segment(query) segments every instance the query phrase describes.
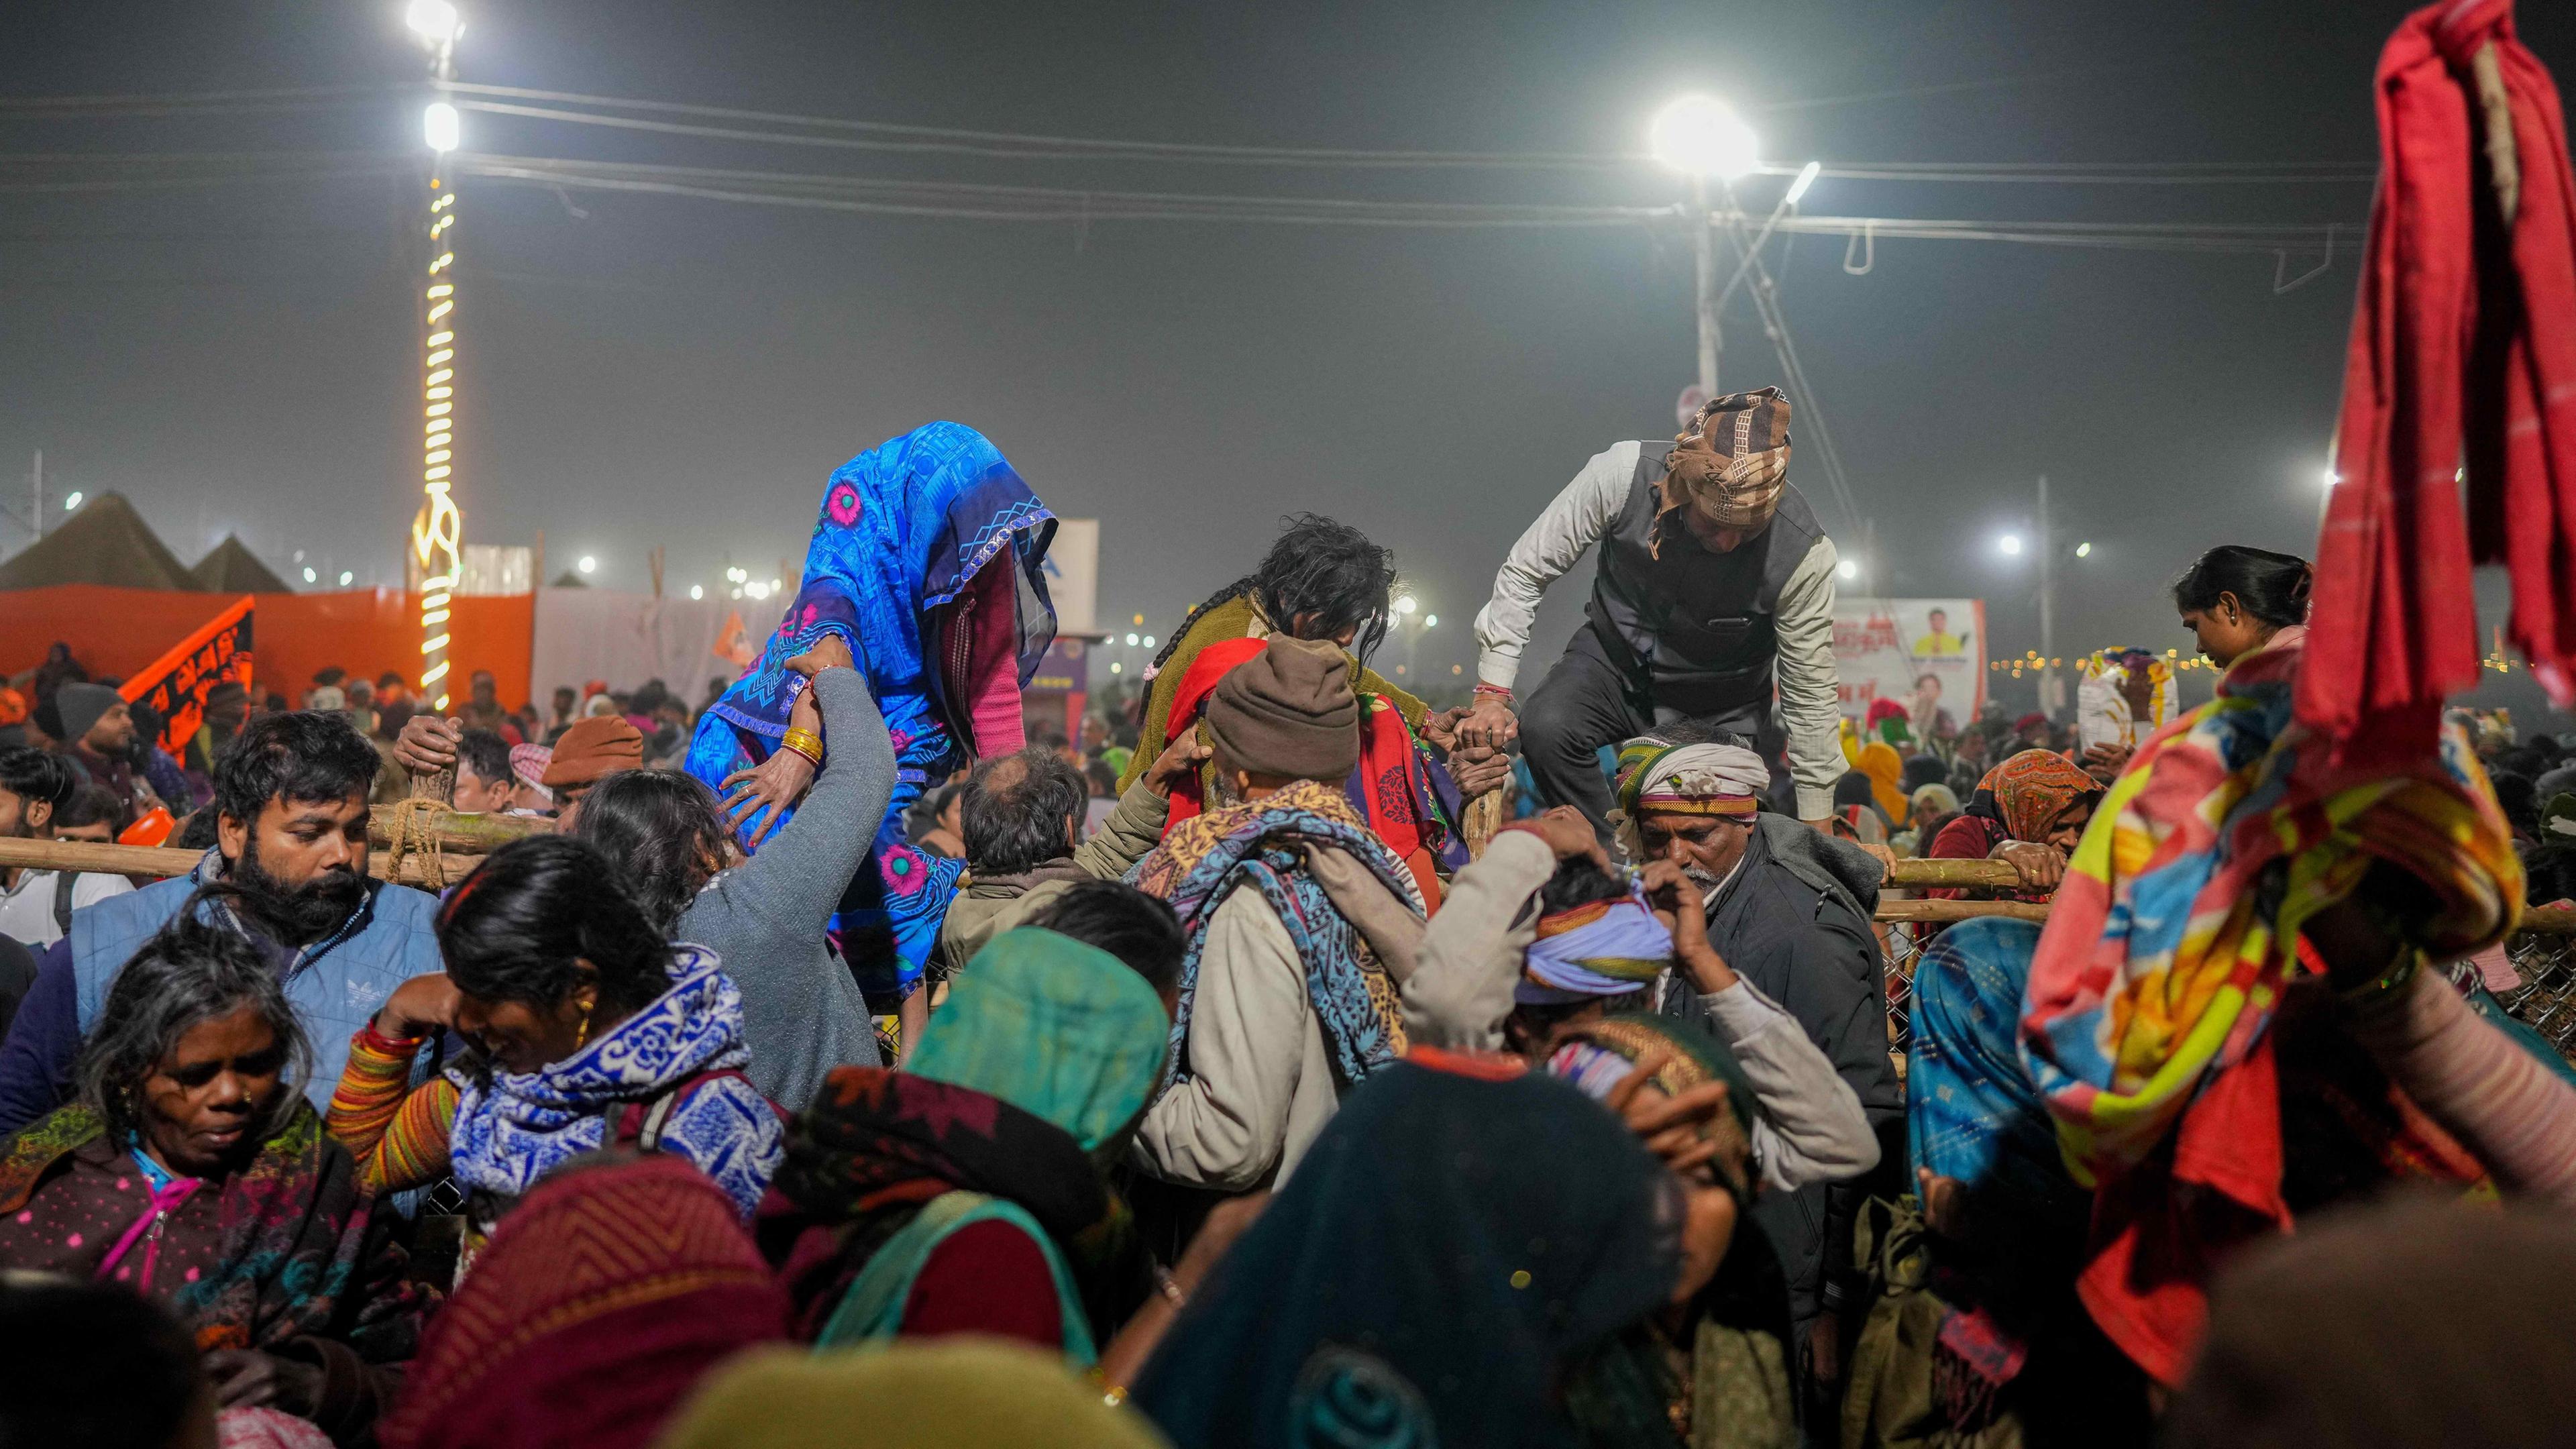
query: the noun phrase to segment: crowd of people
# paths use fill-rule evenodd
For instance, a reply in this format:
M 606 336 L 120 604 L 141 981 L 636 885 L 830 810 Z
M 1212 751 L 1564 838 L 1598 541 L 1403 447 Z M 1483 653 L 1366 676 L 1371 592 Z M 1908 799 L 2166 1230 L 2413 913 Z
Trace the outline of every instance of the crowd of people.
M 1788 479 L 1790 400 L 1772 389 L 1713 400 L 1672 442 L 1620 442 L 1587 464 L 1500 566 L 1470 704 L 1434 710 L 1369 667 L 1397 595 L 1394 556 L 1349 524 L 1298 514 L 1248 571 L 1178 620 L 1131 710 L 1033 736 L 1019 691 L 1055 629 L 1043 567 L 1054 517 L 983 435 L 935 423 L 859 455 L 829 480 L 800 586 L 756 664 L 691 706 L 660 681 L 507 707 L 487 674 L 445 715 L 404 687 L 328 671 L 296 700 L 218 689 L 182 748 L 62 649 L 21 682 L 0 749 L 0 838 L 122 840 L 152 810 L 196 863 L 167 879 L 5 866 L 0 1057 L 0 1444 L 513 1446 L 1038 1445 L 1480 1446 L 2526 1443 L 2564 1434 L 2576 1397 L 2558 1340 L 2576 1321 L 2554 1275 L 2576 1252 L 2576 1068 L 2495 1004 L 2522 901 L 2575 896 L 2576 753 L 2452 727 L 2426 758 L 2330 765 L 2290 725 L 2311 573 L 2297 557 L 2220 545 L 2179 574 L 2170 605 L 2223 676 L 2210 703 L 2175 712 L 2151 652 L 2105 650 L 2076 717 L 1953 715 L 1933 688 L 1836 723 L 1832 544 Z M 438 891 L 386 881 L 370 861 L 371 807 L 443 787 L 449 809 L 523 825 Z M 1593 604 L 1562 661 L 1516 695 L 1539 596 L 1597 547 Z M 1904 859 L 2004 864 L 1964 883 L 1900 889 Z

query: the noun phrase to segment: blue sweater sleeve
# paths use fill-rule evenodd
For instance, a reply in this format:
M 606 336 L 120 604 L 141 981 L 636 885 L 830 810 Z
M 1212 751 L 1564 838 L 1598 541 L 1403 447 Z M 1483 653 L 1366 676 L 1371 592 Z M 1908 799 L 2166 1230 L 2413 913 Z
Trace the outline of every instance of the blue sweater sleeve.
M 68 937 L 49 947 L 39 960 L 36 977 L 10 1026 L 5 1042 L 0 1042 L 0 1140 L 47 1115 L 70 1098 L 72 1070 L 80 1047 L 76 982 Z

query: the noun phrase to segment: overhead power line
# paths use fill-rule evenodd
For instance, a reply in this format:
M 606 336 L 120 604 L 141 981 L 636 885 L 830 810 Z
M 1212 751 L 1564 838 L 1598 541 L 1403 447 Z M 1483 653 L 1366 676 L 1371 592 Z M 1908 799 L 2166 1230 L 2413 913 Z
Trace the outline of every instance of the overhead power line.
M 1428 229 L 1614 229 L 1682 223 L 1680 207 L 1418 201 L 1040 186 L 459 153 L 463 174 L 536 185 L 863 213 L 1021 222 L 1157 221 Z M 409 174 L 418 160 L 401 152 L 278 151 L 183 153 L 0 153 L 0 193 L 120 192 L 217 185 L 313 182 Z M 1785 216 L 1780 231 L 1866 238 L 1997 242 L 2082 248 L 2259 254 L 2323 249 L 2333 233 L 2359 229 L 2356 221 L 2278 224 L 1989 220 L 1851 215 Z
M 547 122 L 745 143 L 912 154 L 942 154 L 1025 161 L 1189 164 L 1319 169 L 1609 172 L 1655 168 L 1645 152 L 1503 152 L 1301 147 L 1126 140 L 908 124 L 458 81 L 444 88 L 466 110 Z M 2156 186 L 2265 185 L 2347 182 L 2374 174 L 2370 163 L 2066 163 L 1842 162 L 1823 167 L 1826 178 L 1896 182 Z M 315 110 L 424 94 L 427 86 L 338 85 L 195 93 L 43 97 L 0 100 L 0 121 L 188 116 Z M 1766 173 L 1789 176 L 1796 167 L 1773 166 Z M 715 125 L 651 117 L 695 117 Z
M 1678 207 L 1491 204 L 1159 192 L 877 178 L 476 154 L 464 158 L 467 174 L 536 184 L 859 212 L 1020 221 L 1189 220 L 1452 229 L 1627 228 L 1682 220 Z M 2133 249 L 2257 253 L 2325 246 L 2330 229 L 2355 223 L 2260 224 L 2009 221 L 1851 216 L 1803 216 L 1783 219 L 1780 230 L 1897 239 L 2013 241 L 2030 244 Z

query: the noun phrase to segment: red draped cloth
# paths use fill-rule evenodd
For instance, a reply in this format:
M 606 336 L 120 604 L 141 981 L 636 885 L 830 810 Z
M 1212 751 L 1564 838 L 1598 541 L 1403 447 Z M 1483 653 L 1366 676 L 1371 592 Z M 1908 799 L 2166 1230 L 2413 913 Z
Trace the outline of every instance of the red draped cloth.
M 1361 757 L 1346 790 L 1368 826 L 1406 863 L 1429 909 L 1436 910 L 1443 897 L 1435 862 L 1424 837 L 1422 813 L 1434 794 L 1402 715 L 1389 702 L 1362 693 Z M 1267 639 L 1245 638 L 1210 644 L 1192 659 L 1169 708 L 1168 738 L 1178 739 L 1196 721 L 1209 694 L 1228 672 L 1265 650 Z M 1203 781 L 1196 774 L 1175 782 L 1165 831 L 1205 811 Z
M 2309 656 L 2296 703 L 2300 720 L 2342 743 L 2414 755 L 2429 753 L 2442 699 L 2476 684 L 2480 663 L 2471 580 L 2472 561 L 2508 564 L 2514 591 L 2509 632 L 2554 702 L 2566 708 L 2576 679 L 2576 205 L 2559 102 L 2547 70 L 2514 38 L 2511 0 L 2451 0 L 2413 13 L 2384 47 L 2375 81 L 2382 164 L 2349 349 L 2334 465 L 2339 474 L 2317 551 Z

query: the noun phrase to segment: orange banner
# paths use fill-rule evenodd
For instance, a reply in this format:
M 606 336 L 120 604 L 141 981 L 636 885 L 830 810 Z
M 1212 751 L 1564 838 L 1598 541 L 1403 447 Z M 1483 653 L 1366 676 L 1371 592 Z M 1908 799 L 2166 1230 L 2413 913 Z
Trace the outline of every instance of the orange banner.
M 232 680 L 247 689 L 252 685 L 254 599 L 244 595 L 154 662 L 129 677 L 119 690 L 125 700 L 147 704 L 163 722 L 160 744 L 175 757 L 184 757 L 187 744 L 200 727 L 207 693 L 218 683 Z
M 62 640 L 94 674 L 122 679 L 138 676 L 204 624 L 210 613 L 243 596 L 83 585 L 58 586 L 0 592 L 0 673 L 13 674 L 41 662 L 50 643 Z M 420 667 L 419 595 L 401 590 L 377 589 L 304 594 L 264 593 L 252 595 L 259 636 L 257 661 L 262 690 L 299 703 L 315 672 L 332 665 L 371 681 L 387 671 L 415 681 Z M 451 605 L 455 696 L 462 701 L 473 672 L 492 672 L 503 704 L 514 707 L 528 700 L 535 617 L 533 594 L 455 597 Z

